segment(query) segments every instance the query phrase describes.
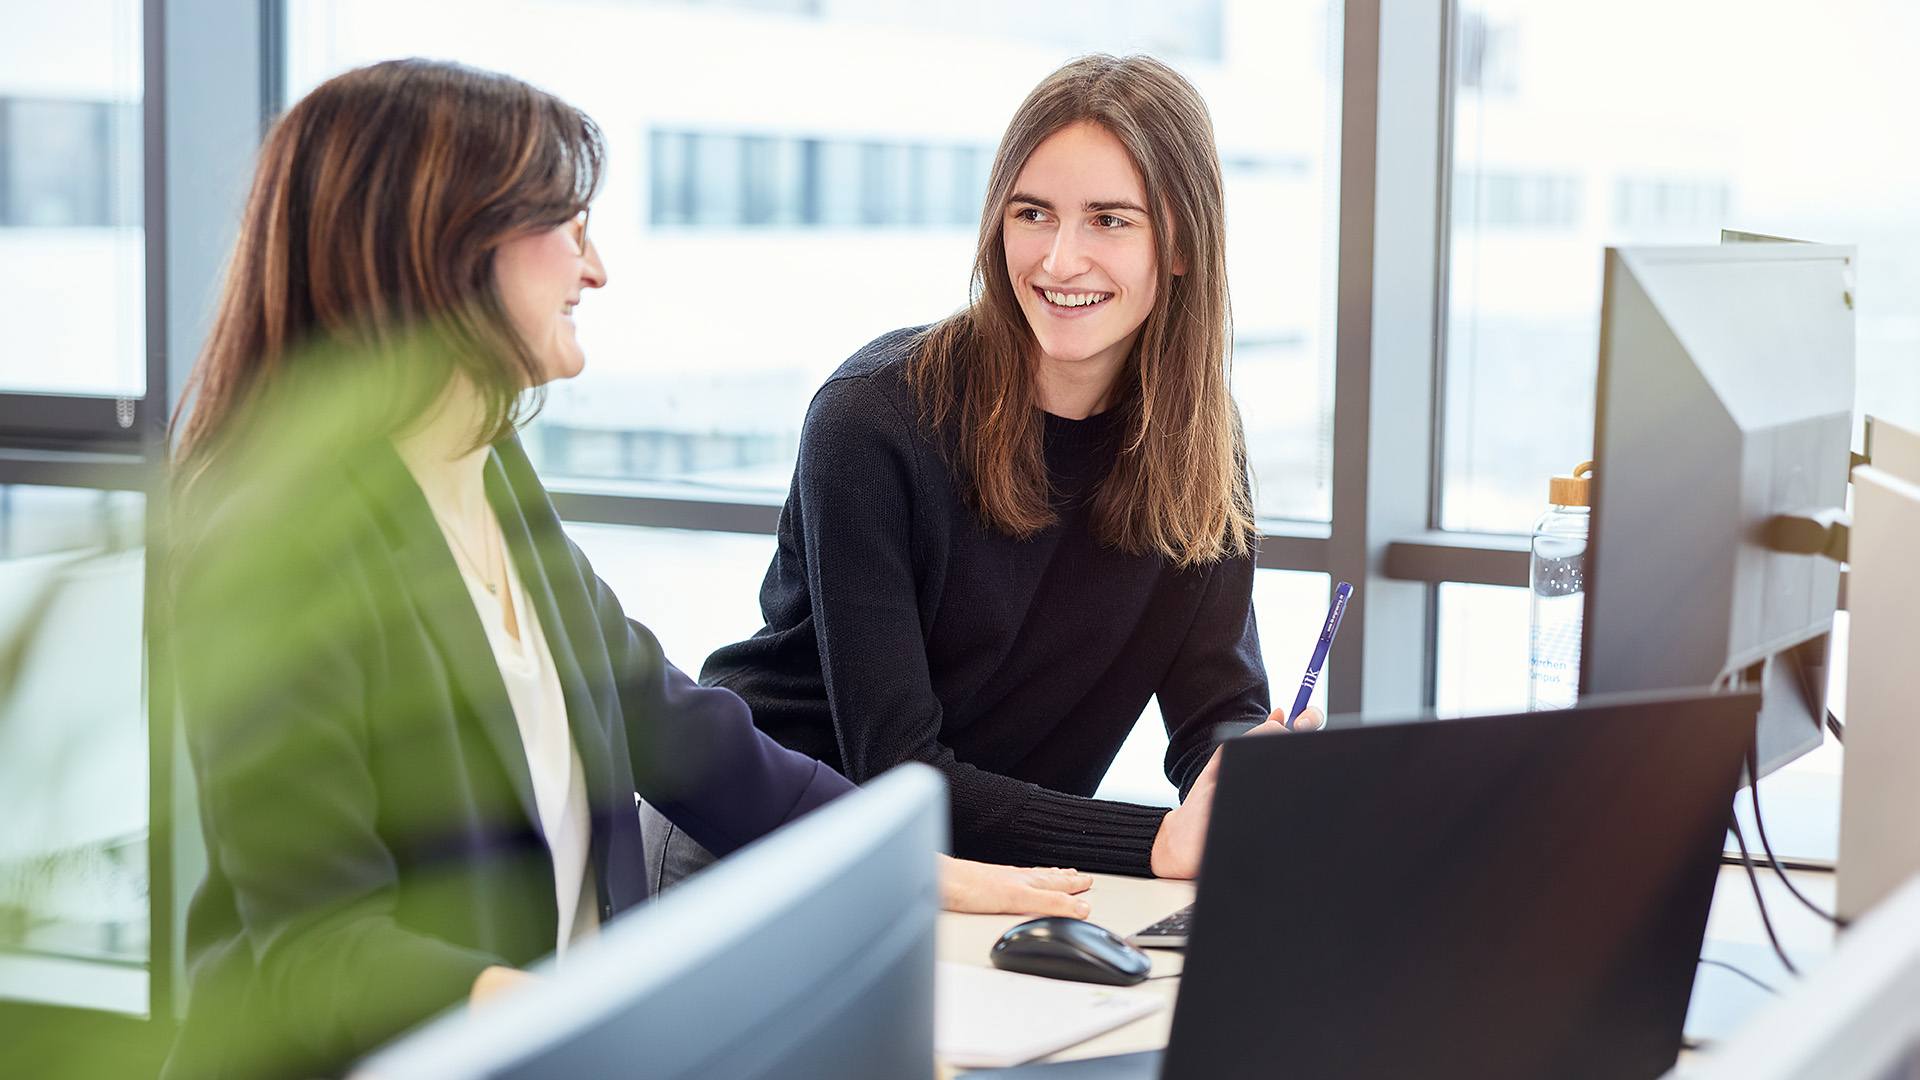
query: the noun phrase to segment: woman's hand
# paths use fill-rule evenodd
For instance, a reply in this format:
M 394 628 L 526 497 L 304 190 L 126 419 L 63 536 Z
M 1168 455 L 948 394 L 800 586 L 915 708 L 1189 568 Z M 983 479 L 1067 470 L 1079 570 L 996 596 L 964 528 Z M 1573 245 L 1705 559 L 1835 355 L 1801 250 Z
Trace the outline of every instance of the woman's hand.
M 1156 877 L 1190 879 L 1198 874 L 1217 778 L 1220 756 L 1217 747 L 1204 769 L 1181 804 L 1166 815 L 1155 838 L 1150 858 L 1150 869 Z M 1266 721 L 1249 730 L 1246 736 L 1286 733 L 1284 709 L 1275 709 Z M 1322 726 L 1324 719 L 1320 709 L 1308 707 L 1296 718 L 1291 730 L 1295 732 L 1310 732 Z
M 485 968 L 476 979 L 470 991 L 470 1006 L 481 1006 L 520 987 L 539 982 L 537 976 L 516 968 L 495 965 Z
M 940 856 L 942 906 L 948 911 L 969 913 L 1051 915 L 1083 918 L 1090 912 L 1089 904 L 1070 895 L 1087 891 L 1093 882 L 1090 876 L 1071 869 L 1010 867 Z

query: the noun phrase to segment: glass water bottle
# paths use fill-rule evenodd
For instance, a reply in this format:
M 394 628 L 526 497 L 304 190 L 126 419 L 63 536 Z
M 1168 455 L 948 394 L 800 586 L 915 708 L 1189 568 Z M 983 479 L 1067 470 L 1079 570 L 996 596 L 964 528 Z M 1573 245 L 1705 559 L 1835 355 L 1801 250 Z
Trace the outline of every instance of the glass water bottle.
M 1566 708 L 1574 705 L 1578 694 L 1586 560 L 1590 514 L 1590 479 L 1594 464 L 1590 461 L 1579 464 L 1570 475 L 1551 478 L 1548 510 L 1537 520 L 1531 537 L 1528 705 L 1533 710 Z

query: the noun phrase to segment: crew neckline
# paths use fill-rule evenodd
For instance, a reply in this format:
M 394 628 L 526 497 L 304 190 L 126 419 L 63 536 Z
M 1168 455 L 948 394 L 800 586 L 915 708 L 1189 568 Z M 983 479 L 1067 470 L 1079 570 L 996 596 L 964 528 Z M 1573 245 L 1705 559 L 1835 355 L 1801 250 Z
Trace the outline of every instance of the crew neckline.
M 1085 444 L 1100 440 L 1114 430 L 1119 419 L 1120 409 L 1109 408 L 1079 420 L 1064 417 L 1042 410 L 1045 433 L 1050 443 Z

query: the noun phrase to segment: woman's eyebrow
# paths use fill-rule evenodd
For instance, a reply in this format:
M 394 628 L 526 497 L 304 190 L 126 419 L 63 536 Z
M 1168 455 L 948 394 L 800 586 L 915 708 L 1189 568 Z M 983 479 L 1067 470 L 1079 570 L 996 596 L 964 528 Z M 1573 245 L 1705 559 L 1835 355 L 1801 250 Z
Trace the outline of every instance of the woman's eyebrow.
M 1096 213 L 1121 210 L 1144 214 L 1144 208 L 1133 201 L 1122 199 L 1088 201 L 1084 205 L 1084 211 Z M 1055 210 L 1054 204 L 1049 200 L 1023 192 L 1016 192 L 1009 196 L 1008 202 L 1029 204 L 1048 211 Z

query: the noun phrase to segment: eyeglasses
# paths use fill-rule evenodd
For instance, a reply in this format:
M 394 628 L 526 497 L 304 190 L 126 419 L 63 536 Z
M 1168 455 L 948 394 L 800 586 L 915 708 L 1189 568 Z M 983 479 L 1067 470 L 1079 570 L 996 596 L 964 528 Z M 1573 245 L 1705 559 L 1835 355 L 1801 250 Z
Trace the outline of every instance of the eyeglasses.
M 587 242 L 588 226 L 590 214 L 590 208 L 584 208 L 571 221 L 578 250 L 581 256 L 585 257 L 588 253 Z

